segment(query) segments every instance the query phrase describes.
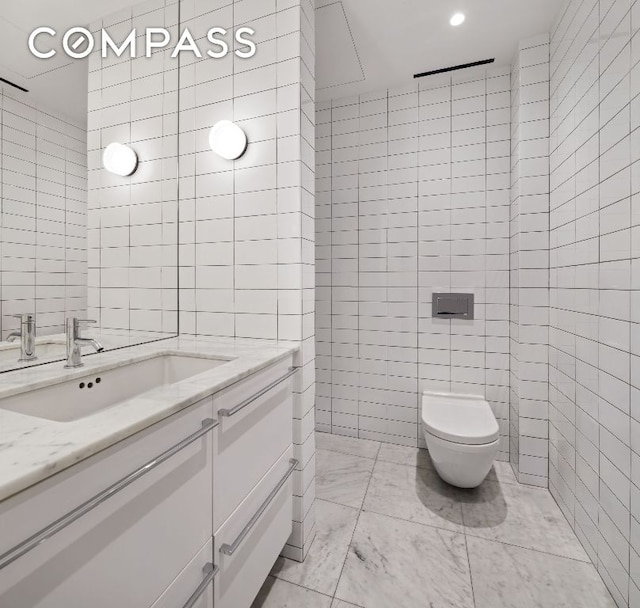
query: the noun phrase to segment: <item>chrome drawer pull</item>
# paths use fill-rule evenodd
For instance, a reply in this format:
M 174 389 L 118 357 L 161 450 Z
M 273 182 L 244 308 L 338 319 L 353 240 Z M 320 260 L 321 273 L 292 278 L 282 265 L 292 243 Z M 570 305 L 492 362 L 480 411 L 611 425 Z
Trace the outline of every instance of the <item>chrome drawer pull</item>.
M 4 568 L 49 539 L 92 510 L 178 453 L 205 435 L 220 424 L 217 420 L 206 419 L 201 423 L 203 427 L 154 459 L 115 483 L 32 536 L 0 556 L 0 570 Z
M 279 491 L 287 481 L 299 463 L 294 458 L 289 460 L 290 467 L 285 475 L 279 482 L 266 499 L 255 514 L 243 529 L 239 535 L 231 545 L 227 544 L 223 544 L 220 549 L 220 552 L 229 556 L 233 555 L 245 538 L 276 496 Z
M 277 386 L 285 381 L 298 371 L 301 368 L 293 367 L 282 377 L 259 391 L 259 392 L 245 400 L 231 409 L 220 409 L 218 412 L 219 416 L 230 417 L 236 414 L 248 406 L 262 396 Z
M 207 563 L 203 570 L 205 576 L 204 578 L 192 595 L 186 603 L 183 608 L 192 608 L 211 583 L 220 569 L 212 563 Z

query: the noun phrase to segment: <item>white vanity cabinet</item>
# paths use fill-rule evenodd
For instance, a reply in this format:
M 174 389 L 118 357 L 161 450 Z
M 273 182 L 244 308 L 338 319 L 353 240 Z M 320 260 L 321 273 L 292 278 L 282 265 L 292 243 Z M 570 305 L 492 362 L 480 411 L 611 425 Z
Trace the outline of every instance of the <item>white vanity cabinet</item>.
M 213 429 L 188 444 L 187 440 L 213 424 L 212 398 L 157 424 L 0 504 L 0 555 L 10 550 L 114 484 L 171 450 L 176 450 L 155 466 L 151 465 L 132 482 L 106 497 L 104 501 L 72 521 L 57 533 L 0 570 L 0 606 L 10 608 L 79 608 L 150 607 L 211 539 Z M 191 589 L 177 607 L 181 608 L 195 589 Z
M 293 510 L 292 498 L 293 490 L 291 475 L 296 464 L 292 457 L 292 448 L 289 448 L 273 466 L 264 478 L 216 533 L 214 540 L 214 553 L 219 569 L 214 588 L 215 608 L 248 608 L 257 594 L 291 533 Z
M 291 356 L 100 452 L 0 503 L 0 608 L 249 608 L 292 531 L 293 471 L 297 464 L 292 455 L 292 360 Z M 64 423 L 58 423 L 60 441 L 64 441 Z
M 293 414 L 291 380 L 293 370 L 289 359 L 254 375 L 214 396 L 214 413 L 219 422 L 215 432 L 217 438 L 214 457 L 214 506 L 213 527 L 216 532 L 292 444 L 292 420 Z
M 211 539 L 185 568 L 171 585 L 153 605 L 152 608 L 213 608 L 213 582 L 218 572 L 218 568 L 211 561 L 213 549 Z
M 293 403 L 292 396 L 292 376 L 294 372 L 290 358 L 257 374 L 214 397 L 214 409 L 220 422 L 216 432 L 214 463 L 214 556 L 219 568 L 214 588 L 215 608 L 248 608 L 258 592 L 292 531 L 292 474 L 297 464 L 293 459 L 292 432 Z

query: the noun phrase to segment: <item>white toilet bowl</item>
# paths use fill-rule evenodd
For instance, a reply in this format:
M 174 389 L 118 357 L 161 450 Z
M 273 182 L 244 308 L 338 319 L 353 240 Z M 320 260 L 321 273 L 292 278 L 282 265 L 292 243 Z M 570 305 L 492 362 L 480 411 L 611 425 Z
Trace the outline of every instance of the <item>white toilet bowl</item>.
M 424 392 L 422 400 L 422 419 L 424 435 L 431 458 L 440 477 L 450 484 L 462 488 L 475 488 L 483 482 L 490 470 L 497 455 L 499 444 L 499 426 L 490 406 L 482 397 L 454 394 Z

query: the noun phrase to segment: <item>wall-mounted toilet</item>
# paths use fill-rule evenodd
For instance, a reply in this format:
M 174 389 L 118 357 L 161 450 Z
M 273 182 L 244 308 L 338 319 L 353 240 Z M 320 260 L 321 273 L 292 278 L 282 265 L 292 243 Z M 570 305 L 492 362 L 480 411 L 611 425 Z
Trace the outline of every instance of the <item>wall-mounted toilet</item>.
M 499 448 L 499 426 L 490 406 L 483 397 L 456 394 L 424 392 L 422 400 L 422 420 L 425 439 L 431 458 L 440 477 L 450 484 L 462 488 L 475 488 L 482 483 L 491 469 Z

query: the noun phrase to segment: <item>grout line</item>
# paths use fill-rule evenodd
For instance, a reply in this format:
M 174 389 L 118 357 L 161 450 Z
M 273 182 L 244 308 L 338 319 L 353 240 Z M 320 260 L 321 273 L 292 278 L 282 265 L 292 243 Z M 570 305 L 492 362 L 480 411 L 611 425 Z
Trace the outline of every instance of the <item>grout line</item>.
M 371 457 L 363 456 L 359 455 L 332 449 L 320 448 L 316 448 L 316 452 L 324 452 L 334 454 L 339 454 L 343 456 L 347 456 L 364 460 L 376 460 L 376 457 Z
M 180 144 L 181 122 L 180 118 L 183 113 L 181 110 L 182 106 L 181 99 L 182 92 L 181 79 L 180 59 L 179 58 L 177 72 L 177 103 L 176 122 L 178 135 L 176 145 L 177 162 L 176 165 L 176 225 L 175 229 L 176 247 L 176 293 L 175 297 L 176 313 L 175 327 L 177 337 L 181 335 L 182 304 L 181 297 L 181 253 L 180 230 L 181 204 L 180 206 L 180 167 L 182 157 L 180 153 Z M 178 23 L 182 24 L 182 1 L 178 1 Z M 194 220 L 196 217 L 196 180 L 194 175 Z M 165 312 L 163 307 L 162 314 L 162 328 L 164 331 Z M 162 218 L 164 227 L 164 208 L 162 208 Z M 163 94 L 166 86 L 163 81 Z M 163 124 L 163 136 L 165 135 Z M 163 278 L 161 273 L 161 282 Z
M 565 559 L 584 564 L 592 564 L 591 559 L 583 560 L 568 556 L 541 550 L 535 548 L 488 538 L 467 532 L 466 525 L 460 530 L 455 530 L 448 528 L 391 515 L 372 510 L 366 511 L 378 515 L 399 521 L 441 531 L 452 535 L 467 536 L 489 543 L 511 547 L 533 552 L 537 554 L 551 556 L 561 559 Z M 336 504 L 342 504 L 342 506 L 348 506 L 341 503 L 334 503 L 325 499 L 319 499 Z
M 476 597 L 473 580 L 473 573 L 469 553 L 468 541 L 466 531 L 466 529 L 464 525 L 464 511 L 465 510 L 461 509 L 462 513 L 463 529 L 465 531 L 463 534 L 467 559 L 467 564 L 468 568 L 472 599 L 474 607 L 478 608 L 477 607 Z
M 337 501 L 325 498 L 316 498 L 316 501 L 324 502 L 339 506 L 350 509 L 355 511 L 359 511 L 361 507 L 357 507 L 352 505 L 348 505 L 344 503 L 337 502 Z
M 278 577 L 269 573 L 267 580 L 269 578 L 303 589 L 322 596 L 330 598 L 333 603 L 334 596 L 329 595 L 325 593 L 315 590 L 317 589 L 312 589 L 301 584 L 297 583 L 284 579 Z
M 347 550 L 343 564 L 339 574 L 334 593 L 332 602 L 336 599 L 341 599 L 336 597 L 336 593 L 343 575 L 346 564 L 360 520 L 360 517 L 363 512 L 363 508 L 366 497 L 368 493 L 376 463 L 377 463 L 380 445 L 374 461 L 374 466 L 369 474 L 369 478 L 360 508 L 359 508 L 355 526 L 348 545 Z
M 329 133 L 330 143 L 329 155 L 330 159 L 330 169 L 329 182 L 330 186 L 329 205 L 329 242 L 328 246 L 329 266 L 330 277 L 329 278 L 329 318 L 328 322 L 329 328 L 329 362 L 330 368 L 328 373 L 330 382 L 329 391 L 329 405 L 330 409 L 329 416 L 329 427 L 332 434 L 333 432 L 333 357 L 334 344 L 333 337 L 334 308 L 333 287 L 334 268 L 333 243 L 334 239 L 333 220 L 333 159 L 334 155 L 333 142 L 333 132 L 334 128 L 333 111 L 333 101 L 331 101 L 329 111 L 330 120 L 329 125 L 330 135 Z M 317 303 L 315 306 L 317 316 Z
M 550 552 L 513 543 L 510 543 L 494 539 L 490 539 L 467 532 L 465 527 L 464 537 L 469 536 L 475 539 L 481 540 L 488 543 L 492 543 L 520 549 L 527 551 L 531 551 L 537 554 L 551 556 L 561 559 L 565 559 L 582 564 L 591 564 L 593 565 L 587 554 L 587 560 L 583 560 L 573 557 Z M 574 536 L 577 543 L 582 546 L 572 530 L 571 531 Z

